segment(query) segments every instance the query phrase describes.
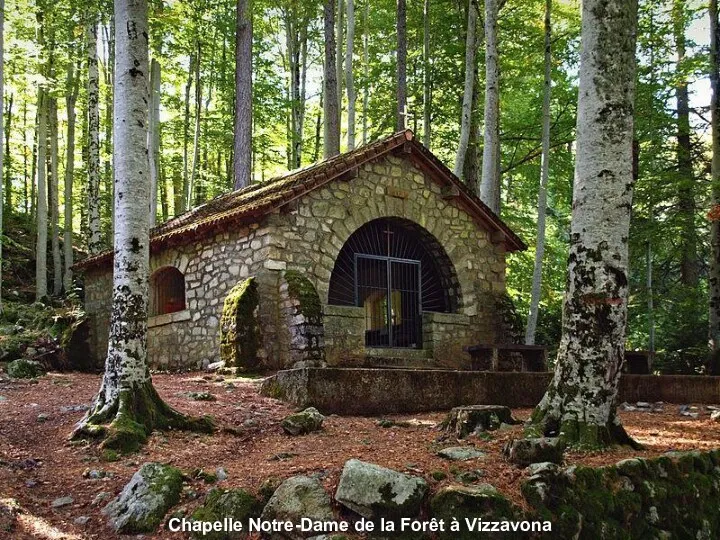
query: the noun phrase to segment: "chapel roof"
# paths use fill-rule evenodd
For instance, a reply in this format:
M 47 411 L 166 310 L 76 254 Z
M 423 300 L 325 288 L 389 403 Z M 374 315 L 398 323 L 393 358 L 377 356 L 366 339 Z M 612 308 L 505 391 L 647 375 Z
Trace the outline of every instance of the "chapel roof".
M 360 166 L 390 153 L 407 156 L 417 166 L 435 180 L 443 185 L 446 198 L 454 198 L 478 221 L 494 234 L 494 241 L 504 242 L 508 251 L 525 250 L 527 246 L 498 216 L 473 193 L 431 152 L 418 141 L 410 130 L 405 130 L 311 165 L 284 174 L 265 182 L 259 183 L 219 196 L 152 228 L 150 232 L 150 252 L 157 252 L 168 246 L 188 243 L 198 238 L 221 231 L 232 225 L 254 223 L 271 212 L 336 179 L 352 180 L 354 171 Z M 112 260 L 113 250 L 108 250 L 78 262 L 74 268 L 82 269 L 107 263 Z

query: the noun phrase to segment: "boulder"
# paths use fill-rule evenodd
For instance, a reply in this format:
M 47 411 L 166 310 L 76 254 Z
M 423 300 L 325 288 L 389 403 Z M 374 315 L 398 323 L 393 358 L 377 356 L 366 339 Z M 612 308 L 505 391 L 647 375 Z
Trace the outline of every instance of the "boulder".
M 315 407 L 310 407 L 302 411 L 288 416 L 281 422 L 282 429 L 288 434 L 292 436 L 310 433 L 321 429 L 325 418 Z
M 712 412 L 710 416 L 711 420 L 715 421 L 716 422 L 720 422 L 720 411 L 716 410 Z
M 459 439 L 465 438 L 469 435 L 491 430 L 495 430 L 500 428 L 502 424 L 507 424 L 512 425 L 520 423 L 512 417 L 511 411 L 508 407 L 492 405 L 475 405 L 473 406 L 465 406 L 453 408 L 443 423 L 446 434 Z
M 261 517 L 264 521 L 288 521 L 298 525 L 303 517 L 318 521 L 330 521 L 334 519 L 330 497 L 327 493 L 318 479 L 305 476 L 297 476 L 285 480 L 275 491 L 262 512 Z M 299 539 L 316 535 L 312 532 L 304 533 L 298 531 L 276 533 L 272 538 L 280 538 Z
M 10 362 L 7 367 L 7 373 L 10 378 L 19 379 L 29 379 L 41 376 L 44 374 L 44 370 L 41 364 L 36 361 L 22 358 Z
M 502 495 L 492 486 L 488 484 L 481 484 L 474 486 L 452 485 L 440 489 L 433 497 L 430 502 L 430 517 L 450 523 L 455 518 L 460 524 L 460 531 L 450 532 L 446 527 L 446 531 L 438 534 L 438 538 L 467 539 L 477 539 L 481 534 L 477 530 L 469 531 L 466 520 L 501 521 L 517 519 L 512 503 Z M 498 533 L 498 537 L 503 534 L 502 538 L 512 538 L 507 533 Z
M 103 509 L 103 513 L 108 517 L 109 524 L 120 534 L 127 534 L 153 532 L 162 521 L 167 511 L 179 501 L 182 487 L 182 474 L 180 470 L 174 467 L 158 463 L 145 463 L 134 475 L 118 496 Z
M 503 449 L 503 453 L 510 462 L 525 467 L 533 463 L 545 462 L 556 463 L 562 463 L 565 446 L 563 442 L 558 438 L 533 438 L 513 439 L 509 441 Z
M 191 538 L 201 538 L 205 540 L 228 540 L 247 536 L 248 520 L 259 516 L 262 508 L 261 503 L 252 495 L 242 489 L 220 489 L 214 488 L 208 493 L 202 505 L 197 508 L 191 515 L 191 520 L 207 522 L 221 521 L 226 517 L 243 523 L 243 531 L 234 532 L 212 531 L 204 535 L 200 532 Z
M 419 514 L 428 486 L 425 480 L 373 464 L 351 459 L 345 463 L 334 498 L 343 505 L 368 519 L 414 517 Z
M 470 446 L 462 446 L 458 447 L 451 447 L 443 449 L 438 452 L 438 456 L 439 456 L 452 461 L 467 461 L 472 459 L 483 458 L 485 453 Z

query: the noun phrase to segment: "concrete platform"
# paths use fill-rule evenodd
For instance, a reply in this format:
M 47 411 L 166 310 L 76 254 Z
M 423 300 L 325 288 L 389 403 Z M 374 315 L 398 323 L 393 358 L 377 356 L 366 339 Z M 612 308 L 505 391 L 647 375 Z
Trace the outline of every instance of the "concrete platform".
M 503 405 L 514 408 L 534 407 L 542 397 L 553 373 L 488 372 L 421 369 L 333 368 L 305 368 L 281 371 L 264 381 L 261 394 L 280 399 L 300 408 L 314 406 L 325 414 L 358 415 L 374 415 L 448 410 L 460 405 Z M 620 381 L 620 401 L 634 402 L 638 401 L 678 403 L 697 403 L 720 404 L 720 377 L 692 376 L 664 376 L 623 374 Z

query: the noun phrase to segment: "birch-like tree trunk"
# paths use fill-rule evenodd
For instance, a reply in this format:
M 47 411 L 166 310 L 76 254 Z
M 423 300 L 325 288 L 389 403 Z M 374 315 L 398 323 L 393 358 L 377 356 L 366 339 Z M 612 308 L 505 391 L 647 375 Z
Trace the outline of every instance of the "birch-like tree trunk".
M 500 211 L 500 158 L 499 123 L 499 65 L 497 36 L 498 0 L 485 0 L 485 35 L 486 51 L 485 64 L 486 70 L 485 89 L 484 136 L 482 170 L 482 176 L 480 186 L 480 199 L 497 215 Z
M 624 353 L 628 290 L 628 239 L 633 187 L 632 154 L 637 0 L 584 0 L 582 7 L 581 52 L 577 125 L 576 157 L 571 226 L 568 284 L 563 307 L 563 331 L 553 378 L 544 397 L 533 413 L 527 434 L 557 436 L 573 447 L 592 449 L 614 443 L 633 444 L 616 416 L 617 391 Z
M 718 19 L 718 11 L 717 0 L 710 0 L 709 6 L 710 24 L 710 78 L 712 91 L 711 96 L 711 119 L 712 153 L 711 176 L 712 199 L 716 216 L 711 222 L 711 253 L 709 271 L 709 335 L 714 363 L 710 370 L 714 374 L 718 374 L 718 360 L 720 356 L 720 211 L 720 156 L 720 52 L 718 48 L 720 44 L 720 25 Z
M 323 91 L 323 114 L 324 120 L 323 155 L 326 159 L 340 153 L 340 127 L 336 62 L 335 25 L 335 0 L 325 0 L 324 5 L 324 68 Z
M 347 90 L 348 108 L 348 150 L 353 150 L 355 147 L 355 139 L 356 135 L 355 128 L 355 102 L 356 98 L 353 73 L 354 40 L 355 32 L 355 17 L 354 0 L 347 0 L 347 27 L 345 63 L 345 82 Z
M 46 176 L 47 166 L 47 91 L 41 87 L 38 92 L 38 132 L 36 178 L 36 221 L 37 227 L 36 250 L 36 300 L 40 301 L 47 296 L 47 221 L 48 217 Z
M 190 102 L 194 71 L 194 54 L 190 54 L 189 65 L 185 87 L 184 100 L 183 142 L 183 174 L 182 178 L 183 192 L 183 211 L 187 210 L 191 207 L 191 203 L 188 197 L 190 180 L 189 181 L 190 169 L 189 151 L 190 131 L 190 114 L 191 106 Z
M 201 66 L 202 51 L 200 42 L 198 40 L 196 51 L 195 74 L 195 109 L 193 147 L 193 159 L 188 188 L 187 199 L 190 207 L 195 206 L 196 182 L 199 171 L 199 158 L 200 146 L 201 124 L 202 102 Z
M 151 228 L 156 224 L 156 220 L 158 203 L 158 190 L 161 166 L 160 157 L 160 112 L 161 70 L 159 61 L 154 57 L 151 62 L 150 71 L 150 101 L 149 118 L 148 141 L 148 150 L 150 169 L 151 188 L 149 201 L 150 221 Z
M 62 290 L 62 264 L 59 240 L 59 201 L 58 192 L 59 188 L 58 167 L 58 120 L 57 101 L 55 97 L 50 97 L 49 102 L 49 133 L 50 155 L 50 168 L 48 185 L 51 227 L 51 244 L 53 263 L 53 295 L 58 296 Z
M 431 88 L 432 82 L 432 75 L 430 67 L 430 16 L 429 12 L 430 6 L 430 0 L 424 0 L 423 13 L 423 139 L 425 147 L 430 149 L 431 143 L 431 124 L 432 92 Z
M 538 210 L 537 235 L 530 306 L 526 327 L 525 343 L 532 346 L 535 342 L 535 337 L 541 291 L 543 262 L 545 247 L 545 237 L 547 206 L 547 189 L 549 174 L 550 132 L 551 81 L 552 69 L 551 38 L 551 16 L 552 0 L 545 0 L 544 29 L 544 76 L 542 118 L 542 145 L 540 181 L 538 195 Z
M 5 201 L 5 206 L 9 211 L 13 208 L 11 162 L 12 157 L 10 147 L 11 132 L 13 115 L 14 94 L 10 93 L 7 106 L 5 126 L 0 125 L 0 133 L 4 133 L 5 145 L 5 150 L 3 158 L 3 163 L 0 163 L 0 169 L 3 173 L 4 183 L 4 190 L 0 189 L 0 201 Z M 0 111 L 2 111 L 3 104 L 0 102 Z
M 476 41 L 477 9 L 474 0 L 469 0 L 468 5 L 468 18 L 466 36 L 465 63 L 465 78 L 461 117 L 461 124 L 460 139 L 457 150 L 454 168 L 454 174 L 462 179 L 465 163 L 465 158 L 468 148 L 470 136 L 473 105 L 473 98 L 475 77 L 476 73 L 475 68 Z
M 336 52 L 335 56 L 336 66 L 336 76 L 338 103 L 338 108 L 339 124 L 342 124 L 343 70 L 344 46 L 344 26 L 345 4 L 345 0 L 337 0 L 337 16 L 335 30 L 336 28 Z
M 396 95 L 397 102 L 396 121 L 396 132 L 405 130 L 406 120 L 407 90 L 407 38 L 406 33 L 407 25 L 406 21 L 407 15 L 406 4 L 406 0 L 397 0 L 397 46 Z
M 76 104 L 79 88 L 78 79 L 73 62 L 69 62 L 67 70 L 66 97 L 67 125 L 66 154 L 66 161 L 64 181 L 63 242 L 63 288 L 66 294 L 70 292 L 72 287 L 73 241 L 72 233 L 73 215 L 73 192 L 75 145 Z
M 112 239 L 114 232 L 115 215 L 113 202 L 115 189 L 114 180 L 113 145 L 113 103 L 114 97 L 113 92 L 115 60 L 115 19 L 112 15 L 106 28 L 107 32 L 108 62 L 105 71 L 106 94 L 105 95 L 105 108 L 106 114 L 104 144 L 106 157 L 104 168 L 104 175 L 105 191 L 109 208 L 109 239 Z
M 116 64 L 114 98 L 114 160 L 116 177 L 113 294 L 108 352 L 102 384 L 94 403 L 86 416 L 76 427 L 74 436 L 102 436 L 104 447 L 126 452 L 137 450 L 154 428 L 195 428 L 207 431 L 213 428 L 209 420 L 190 420 L 167 406 L 157 394 L 152 384 L 147 364 L 147 325 L 149 262 L 149 223 L 147 203 L 150 193 L 149 164 L 147 152 L 147 130 L 149 85 L 147 0 L 115 0 L 116 34 Z
M 103 248 L 100 220 L 100 153 L 99 130 L 100 121 L 99 102 L 99 78 L 97 48 L 97 40 L 98 20 L 95 14 L 91 12 L 86 30 L 87 66 L 88 73 L 87 88 L 87 108 L 88 136 L 87 164 L 88 184 L 88 228 L 89 232 L 88 247 L 90 255 L 95 255 L 101 252 Z
M 234 155 L 234 186 L 236 190 L 250 185 L 252 179 L 252 37 L 253 33 L 252 20 L 252 7 L 251 0 L 237 0 L 236 41 L 236 64 L 235 81 L 236 91 L 235 114 Z

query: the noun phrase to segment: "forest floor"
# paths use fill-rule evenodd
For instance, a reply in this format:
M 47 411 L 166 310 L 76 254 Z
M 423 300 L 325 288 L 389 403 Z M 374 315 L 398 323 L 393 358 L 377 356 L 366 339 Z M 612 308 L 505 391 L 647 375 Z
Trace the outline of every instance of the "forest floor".
M 439 441 L 438 423 L 446 416 L 442 413 L 391 415 L 386 418 L 405 424 L 383 429 L 376 418 L 328 416 L 322 431 L 297 438 L 284 435 L 278 423 L 293 410 L 281 402 L 258 395 L 260 379 L 219 377 L 202 374 L 156 374 L 153 380 L 159 392 L 172 406 L 192 414 L 212 414 L 220 426 L 234 429 L 206 436 L 181 432 L 155 433 L 141 452 L 112 462 L 102 461 L 97 447 L 69 445 L 66 438 L 83 413 L 81 406 L 90 402 L 100 383 L 100 375 L 52 373 L 33 382 L 0 380 L 0 509 L 4 500 L 14 499 L 20 507 L 12 538 L 114 538 L 100 512 L 105 503 L 119 492 L 142 463 L 149 461 L 168 462 L 188 472 L 198 468 L 214 473 L 219 466 L 226 470 L 229 478 L 215 485 L 223 487 L 242 487 L 254 492 L 269 478 L 281 479 L 300 474 L 318 474 L 329 493 L 333 493 L 345 460 L 357 458 L 426 478 L 434 490 L 466 471 L 481 471 L 480 481 L 493 484 L 521 505 L 520 482 L 528 473 L 505 462 L 500 452 L 507 439 L 520 436 L 522 425 L 494 432 L 491 440 Z M 666 404 L 662 412 L 620 412 L 620 417 L 631 435 L 645 446 L 644 451 L 620 450 L 589 454 L 568 453 L 567 464 L 609 465 L 632 455 L 651 457 L 670 450 L 705 449 L 720 447 L 720 423 L 711 421 L 707 410 L 697 403 L 699 418 L 680 416 L 678 405 Z M 462 463 L 446 461 L 436 455 L 437 449 L 469 443 L 486 452 L 485 458 Z M 212 486 L 195 479 L 186 484 L 180 506 L 191 512 Z M 191 391 L 212 392 L 217 401 L 192 401 L 186 394 Z M 82 474 L 90 469 L 111 474 L 101 479 L 87 478 Z M 55 499 L 70 496 L 74 502 L 56 509 L 51 505 Z M 530 409 L 513 410 L 516 418 L 526 420 Z M 161 529 L 153 538 L 173 538 L 171 532 Z M 0 510 L 0 538 L 7 521 Z M 105 502 L 92 504 L 100 492 L 105 494 Z M 448 475 L 446 480 L 435 481 L 441 471 Z M 83 525 L 75 521 L 82 517 L 90 518 Z

